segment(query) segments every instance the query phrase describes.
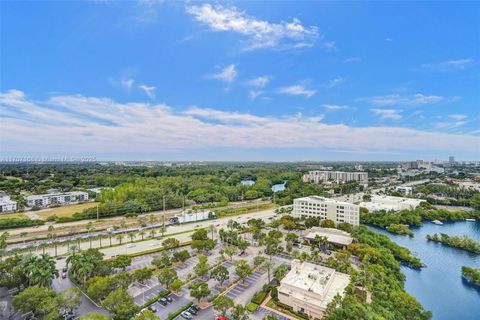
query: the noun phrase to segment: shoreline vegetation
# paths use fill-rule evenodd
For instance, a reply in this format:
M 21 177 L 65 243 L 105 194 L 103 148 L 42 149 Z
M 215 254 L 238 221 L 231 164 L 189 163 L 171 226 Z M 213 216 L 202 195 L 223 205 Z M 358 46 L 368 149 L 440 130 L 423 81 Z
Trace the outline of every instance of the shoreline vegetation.
M 475 285 L 480 286 L 480 269 L 471 268 L 466 266 L 462 266 L 462 276 L 469 282 Z
M 363 319 L 411 319 L 426 320 L 431 319 L 433 313 L 425 310 L 417 300 L 404 289 L 405 275 L 401 272 L 400 265 L 404 264 L 417 269 L 423 266 L 422 262 L 407 249 L 398 245 L 386 236 L 371 230 L 366 226 L 351 227 L 345 228 L 340 225 L 340 229 L 351 233 L 353 237 L 358 238 L 358 243 L 349 245 L 347 251 L 359 258 L 360 262 L 357 269 L 349 271 L 352 281 L 346 289 L 344 299 L 335 299 L 328 305 L 324 320 Z M 365 297 L 371 293 L 371 301 Z
M 440 243 L 448 246 L 460 249 L 474 253 L 480 254 L 480 243 L 465 235 L 461 236 L 450 236 L 441 232 L 440 234 L 427 235 L 426 238 L 427 240 Z
M 422 205 L 424 206 L 411 210 L 402 210 L 398 212 L 392 211 L 381 210 L 369 212 L 368 210 L 363 208 L 361 209 L 360 218 L 361 223 L 380 227 L 394 234 L 413 236 L 413 233 L 410 229 L 410 227 L 421 227 L 426 220 L 433 221 L 433 220 L 446 221 L 458 221 L 473 218 L 479 218 L 480 212 L 452 211 L 444 209 L 433 209 L 427 204 Z

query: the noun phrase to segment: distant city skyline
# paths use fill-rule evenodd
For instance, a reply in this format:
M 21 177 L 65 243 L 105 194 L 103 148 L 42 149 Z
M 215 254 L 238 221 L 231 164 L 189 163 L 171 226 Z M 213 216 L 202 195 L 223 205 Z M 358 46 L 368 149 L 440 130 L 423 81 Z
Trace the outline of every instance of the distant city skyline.
M 446 161 L 453 155 L 456 161 L 480 160 L 480 21 L 480 4 L 473 2 L 235 2 L 168 2 L 156 1 L 100 2 L 1 2 L 0 107 L 0 159 L 10 157 L 93 157 L 99 160 L 212 161 L 369 161 L 435 159 Z

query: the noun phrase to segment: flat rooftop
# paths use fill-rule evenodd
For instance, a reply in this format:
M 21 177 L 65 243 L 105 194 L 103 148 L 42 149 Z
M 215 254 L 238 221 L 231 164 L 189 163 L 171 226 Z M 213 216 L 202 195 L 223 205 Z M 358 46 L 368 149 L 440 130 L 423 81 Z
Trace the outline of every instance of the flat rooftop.
M 336 294 L 343 295 L 344 290 L 350 282 L 350 276 L 346 274 L 335 271 L 334 269 L 303 261 L 295 260 L 292 263 L 292 270 L 281 280 L 281 291 L 287 293 L 296 299 L 303 300 L 309 303 L 318 304 L 319 307 L 324 308 L 331 302 Z M 313 293 L 316 298 L 311 298 Z
M 350 234 L 344 231 L 332 228 L 312 228 L 310 232 L 309 232 L 303 237 L 310 239 L 314 239 L 317 235 L 320 236 L 326 237 L 329 242 L 343 245 L 347 245 L 353 243 L 353 239 Z
M 332 204 L 350 205 L 352 205 L 352 203 L 341 201 L 340 201 L 333 199 L 320 196 L 306 196 L 308 197 L 298 198 L 294 200 L 303 200 L 309 202 L 327 203 Z

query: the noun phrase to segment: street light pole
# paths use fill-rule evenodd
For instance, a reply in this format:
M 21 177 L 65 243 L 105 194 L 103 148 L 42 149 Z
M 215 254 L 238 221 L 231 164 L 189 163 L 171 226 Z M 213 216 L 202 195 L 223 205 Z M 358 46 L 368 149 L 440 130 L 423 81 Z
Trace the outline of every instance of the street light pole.
M 165 225 L 165 196 L 163 196 L 163 228 Z

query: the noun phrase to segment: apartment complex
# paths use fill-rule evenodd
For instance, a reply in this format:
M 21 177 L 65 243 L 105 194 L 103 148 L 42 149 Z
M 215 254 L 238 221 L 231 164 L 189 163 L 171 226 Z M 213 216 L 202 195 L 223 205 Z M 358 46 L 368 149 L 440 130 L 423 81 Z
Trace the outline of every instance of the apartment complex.
M 13 212 L 17 210 L 17 201 L 12 200 L 11 201 L 10 196 L 4 195 L 0 195 L 0 214 L 6 213 Z
M 308 197 L 294 199 L 292 215 L 298 217 L 317 217 L 323 220 L 325 219 L 329 219 L 337 223 L 347 222 L 353 225 L 359 225 L 359 206 L 347 202 L 343 202 L 328 198 L 317 196 L 310 196 Z
M 350 282 L 350 276 L 346 274 L 338 272 L 333 269 L 303 261 L 293 260 L 291 266 L 291 270 L 281 281 L 278 290 L 278 297 L 280 302 L 292 307 L 295 312 L 303 312 L 311 319 L 318 319 L 322 318 L 328 305 L 334 298 L 338 294 L 344 296 L 344 291 Z
M 310 171 L 303 176 L 303 182 L 310 182 L 318 184 L 331 181 L 333 182 L 340 183 L 355 181 L 359 182 L 361 184 L 368 184 L 368 172 L 353 172 L 331 171 Z
M 57 204 L 65 204 L 86 201 L 89 199 L 87 192 L 77 191 L 71 191 L 73 192 L 59 193 L 54 193 L 35 195 L 26 196 L 25 198 L 27 205 L 31 207 L 35 206 L 40 207 L 46 207 L 50 205 Z

